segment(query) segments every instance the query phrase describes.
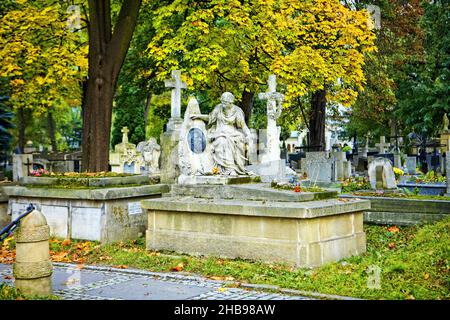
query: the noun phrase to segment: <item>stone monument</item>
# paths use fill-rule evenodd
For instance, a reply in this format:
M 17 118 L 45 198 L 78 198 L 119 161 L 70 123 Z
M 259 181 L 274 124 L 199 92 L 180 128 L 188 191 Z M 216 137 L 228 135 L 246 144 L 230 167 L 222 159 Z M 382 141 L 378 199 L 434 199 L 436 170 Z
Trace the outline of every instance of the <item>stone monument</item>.
M 393 169 L 391 161 L 389 159 L 378 157 L 373 160 L 369 165 L 368 169 L 369 179 L 372 189 L 379 190 L 392 189 L 396 189 L 397 187 L 395 179 L 395 175 Z
M 160 156 L 161 152 L 161 149 L 154 137 L 152 137 L 147 141 L 143 141 L 138 143 L 137 148 L 136 147 L 137 152 L 141 153 L 143 164 L 144 162 L 144 171 L 150 175 L 156 175 L 160 174 L 159 163 Z
M 375 144 L 375 146 L 379 148 L 379 154 L 385 154 L 387 149 L 388 148 L 390 147 L 390 143 L 387 143 L 385 139 L 385 136 L 380 136 L 380 142 Z
M 282 110 L 282 104 L 284 100 L 284 95 L 280 93 L 276 92 L 276 75 L 270 75 L 268 81 L 268 92 L 264 93 L 259 93 L 258 97 L 262 100 L 267 100 L 267 145 L 265 154 L 262 157 L 262 163 L 267 162 L 273 161 L 280 160 L 280 128 L 275 121 L 280 117 Z
M 178 163 L 178 146 L 180 134 L 180 128 L 183 121 L 181 118 L 181 90 L 187 87 L 186 83 L 181 81 L 181 71 L 177 70 L 172 70 L 172 79 L 165 80 L 165 87 L 172 88 L 171 103 L 171 117 L 166 125 L 166 131 L 160 135 L 161 149 L 161 183 L 175 183 L 180 173 Z
M 116 145 L 113 152 L 110 153 L 110 157 L 109 161 L 111 166 L 111 172 L 123 173 L 140 174 L 141 170 L 144 166 L 144 161 L 141 155 L 137 152 L 136 145 L 128 142 L 128 134 L 129 130 L 127 127 L 123 127 L 121 131 L 123 134 L 122 138 L 122 142 Z
M 173 70 L 171 74 L 173 78 L 165 80 L 165 88 L 173 88 L 171 92 L 171 117 L 167 125 L 167 131 L 171 131 L 176 130 L 180 127 L 182 122 L 181 115 L 181 89 L 186 89 L 187 87 L 186 83 L 181 80 L 181 70 Z
M 180 130 L 180 140 L 178 149 L 179 161 L 179 166 L 181 175 L 178 179 L 179 183 L 183 184 L 189 176 L 211 175 L 213 171 L 213 166 L 211 154 L 211 146 L 208 140 L 208 135 L 204 121 L 195 117 L 201 115 L 201 114 L 198 102 L 195 97 L 191 97 L 184 115 L 184 120 Z M 194 116 L 194 119 L 190 118 Z

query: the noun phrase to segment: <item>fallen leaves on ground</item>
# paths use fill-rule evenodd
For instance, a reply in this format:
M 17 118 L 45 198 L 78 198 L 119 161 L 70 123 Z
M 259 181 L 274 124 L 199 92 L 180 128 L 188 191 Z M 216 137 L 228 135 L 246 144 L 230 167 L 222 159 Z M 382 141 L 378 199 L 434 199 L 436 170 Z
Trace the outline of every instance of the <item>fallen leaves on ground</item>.
M 231 281 L 235 280 L 235 278 L 230 276 L 211 276 L 207 278 L 214 280 L 227 281 Z
M 128 269 L 128 266 L 126 265 L 116 265 L 112 267 L 115 267 L 113 268 L 124 269 Z
M 171 268 L 170 270 L 172 271 L 176 271 L 178 272 L 183 270 L 184 266 L 184 264 L 182 263 L 180 263 L 176 266 Z
M 391 243 L 388 244 L 389 249 L 394 249 L 396 246 L 396 244 L 391 242 Z
M 387 230 L 392 233 L 396 233 L 400 232 L 400 229 L 396 226 L 391 226 L 393 227 L 389 227 Z
M 71 245 L 71 240 L 69 239 L 64 239 L 66 240 L 62 241 L 61 245 L 63 246 L 67 246 Z

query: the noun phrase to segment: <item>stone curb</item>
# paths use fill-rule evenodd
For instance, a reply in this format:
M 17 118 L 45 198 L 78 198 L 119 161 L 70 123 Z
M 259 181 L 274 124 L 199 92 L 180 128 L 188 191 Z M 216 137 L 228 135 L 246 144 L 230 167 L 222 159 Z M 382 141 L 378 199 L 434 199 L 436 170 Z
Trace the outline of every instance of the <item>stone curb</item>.
M 279 286 L 273 285 L 243 283 L 234 281 L 225 281 L 209 279 L 201 276 L 194 275 L 176 274 L 156 272 L 134 269 L 120 269 L 108 266 L 102 266 L 84 265 L 83 269 L 87 270 L 102 271 L 106 271 L 116 273 L 134 274 L 136 275 L 153 276 L 161 278 L 166 278 L 192 280 L 199 280 L 217 283 L 221 283 L 225 285 L 238 285 L 242 288 L 265 291 L 276 291 L 280 293 L 291 295 L 300 295 L 319 299 L 334 300 L 364 300 L 357 298 L 319 293 L 317 292 L 305 291 L 281 288 Z M 53 263 L 54 266 L 70 268 L 74 267 L 76 268 L 77 264 L 63 263 Z

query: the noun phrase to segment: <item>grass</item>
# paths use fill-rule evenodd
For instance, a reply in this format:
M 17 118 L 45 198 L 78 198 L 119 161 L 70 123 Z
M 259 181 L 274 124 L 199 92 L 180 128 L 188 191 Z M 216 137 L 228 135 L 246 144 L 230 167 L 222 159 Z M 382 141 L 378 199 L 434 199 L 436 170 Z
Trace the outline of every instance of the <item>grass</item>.
M 59 300 L 61 299 L 57 296 L 53 295 L 45 296 L 36 296 L 24 295 L 19 292 L 16 288 L 9 285 L 3 284 L 5 283 L 0 283 L 0 300 Z
M 367 236 L 367 253 L 349 258 L 313 269 L 296 269 L 280 264 L 270 264 L 239 259 L 224 259 L 216 257 L 196 257 L 165 252 L 145 251 L 145 239 L 107 245 L 100 245 L 94 242 L 53 239 L 50 244 L 54 261 L 108 265 L 123 268 L 138 268 L 152 271 L 173 272 L 184 272 L 198 274 L 215 279 L 232 280 L 243 283 L 275 285 L 279 287 L 368 299 L 450 299 L 450 281 L 449 277 L 450 267 L 450 217 L 436 223 L 410 227 L 393 227 L 370 225 L 364 225 Z M 380 270 L 380 289 L 369 287 L 376 268 Z M 8 247 L 13 247 L 13 241 L 9 241 Z
M 352 195 L 359 196 L 381 197 L 392 198 L 417 199 L 420 200 L 436 200 L 449 201 L 450 197 L 449 196 L 427 195 L 423 195 L 408 193 L 388 193 L 367 191 L 365 192 L 353 192 Z

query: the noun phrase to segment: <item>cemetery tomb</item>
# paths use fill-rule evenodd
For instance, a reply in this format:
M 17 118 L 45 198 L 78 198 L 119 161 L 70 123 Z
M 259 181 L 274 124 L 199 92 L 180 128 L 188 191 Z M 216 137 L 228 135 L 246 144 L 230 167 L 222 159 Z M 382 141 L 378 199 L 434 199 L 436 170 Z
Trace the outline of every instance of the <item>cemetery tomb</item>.
M 45 216 L 50 227 L 50 234 L 56 237 L 99 241 L 105 243 L 135 239 L 146 230 L 147 216 L 142 210 L 140 202 L 142 200 L 159 197 L 170 189 L 167 185 L 157 184 L 152 184 L 148 176 L 132 175 L 124 177 L 94 178 L 78 178 L 74 180 L 78 183 L 71 188 L 70 183 L 74 182 L 73 178 L 28 177 L 21 180 L 20 185 L 4 187 L 4 191 L 9 197 L 8 209 L 9 221 L 16 218 L 24 212 L 29 203 L 34 204 Z M 67 183 L 64 187 L 57 185 Z
M 211 185 L 204 184 L 173 186 L 169 197 L 141 201 L 148 216 L 148 226 L 146 234 L 147 250 L 167 250 L 196 255 L 207 255 L 231 258 L 242 258 L 260 260 L 267 262 L 280 262 L 299 267 L 312 267 L 362 253 L 366 250 L 365 234 L 363 228 L 363 212 L 371 207 L 369 201 L 353 199 L 345 203 L 335 198 L 336 192 L 299 192 L 272 189 L 267 183 L 249 183 L 245 184 Z

